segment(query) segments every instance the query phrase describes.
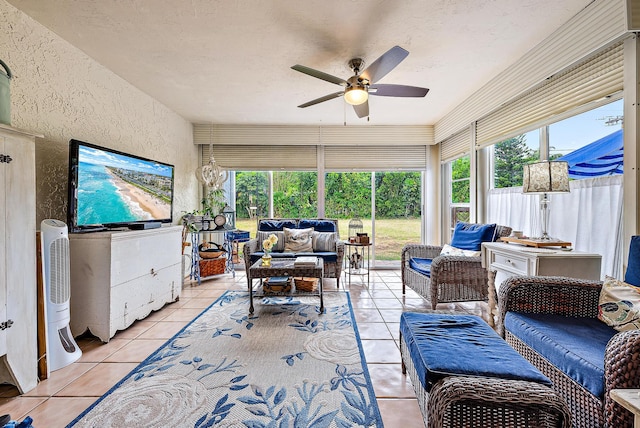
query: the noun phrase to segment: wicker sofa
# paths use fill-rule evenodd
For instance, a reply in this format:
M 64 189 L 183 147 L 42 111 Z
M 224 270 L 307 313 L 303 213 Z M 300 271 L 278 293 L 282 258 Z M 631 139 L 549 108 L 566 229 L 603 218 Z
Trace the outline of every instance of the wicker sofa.
M 598 319 L 598 308 L 602 282 L 587 281 L 561 277 L 535 277 L 515 276 L 503 282 L 499 290 L 497 330 L 510 344 L 553 381 L 555 391 L 567 401 L 573 414 L 573 427 L 594 427 L 629 428 L 633 426 L 633 415 L 612 400 L 608 393 L 615 388 L 640 388 L 640 330 L 618 332 Z
M 467 301 L 488 301 L 488 282 L 487 271 L 482 266 L 480 257 L 472 257 L 453 255 L 441 255 L 444 246 L 408 244 L 403 247 L 401 258 L 401 271 L 404 295 L 407 287 L 411 288 L 431 303 L 432 309 L 436 309 L 437 303 Z M 510 235 L 511 227 L 497 225 L 493 236 L 493 240 Z M 414 264 L 414 260 L 422 260 L 427 262 L 427 269 L 421 269 Z
M 244 244 L 243 253 L 245 268 L 248 276 L 250 266 L 263 256 L 262 241 L 268 234 L 274 233 L 279 237 L 280 251 L 276 250 L 270 253 L 274 259 L 283 258 L 291 258 L 301 256 L 314 256 L 321 257 L 324 262 L 324 278 L 336 278 L 338 286 L 342 270 L 342 263 L 344 255 L 344 244 L 340 239 L 337 219 L 278 219 L 265 218 L 257 220 L 257 236 Z M 329 244 L 330 248 L 316 248 L 316 238 L 313 242 L 314 247 L 312 252 L 299 252 L 295 253 L 283 251 L 284 247 L 284 228 L 293 229 L 301 229 L 312 228 L 319 234 L 336 234 Z

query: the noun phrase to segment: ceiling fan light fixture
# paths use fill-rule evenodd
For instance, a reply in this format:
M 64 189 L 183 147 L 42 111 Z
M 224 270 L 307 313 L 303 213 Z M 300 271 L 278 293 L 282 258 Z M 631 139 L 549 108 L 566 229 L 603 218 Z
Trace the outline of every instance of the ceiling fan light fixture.
M 352 87 L 346 89 L 344 94 L 344 98 L 346 102 L 352 105 L 360 105 L 364 103 L 368 100 L 368 93 L 366 89 L 361 87 Z

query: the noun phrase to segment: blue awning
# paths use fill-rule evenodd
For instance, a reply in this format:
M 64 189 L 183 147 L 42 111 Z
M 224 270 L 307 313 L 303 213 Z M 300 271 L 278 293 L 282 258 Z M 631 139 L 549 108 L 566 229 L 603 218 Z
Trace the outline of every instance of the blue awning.
M 568 162 L 569 168 L 569 176 L 573 179 L 581 179 L 608 175 L 623 174 L 623 130 L 621 129 L 598 140 L 557 159 L 556 160 Z

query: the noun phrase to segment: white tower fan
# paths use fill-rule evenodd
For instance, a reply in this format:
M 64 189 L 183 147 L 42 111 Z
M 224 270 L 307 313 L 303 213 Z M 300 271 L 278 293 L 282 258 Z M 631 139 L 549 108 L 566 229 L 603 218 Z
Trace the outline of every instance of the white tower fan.
M 68 231 L 67 226 L 64 222 L 53 219 L 46 219 L 41 222 L 41 236 L 44 294 L 46 301 L 45 307 L 47 355 L 47 363 L 48 371 L 54 371 L 64 367 L 78 360 L 82 354 L 72 335 L 69 325 L 70 321 L 70 264 Z

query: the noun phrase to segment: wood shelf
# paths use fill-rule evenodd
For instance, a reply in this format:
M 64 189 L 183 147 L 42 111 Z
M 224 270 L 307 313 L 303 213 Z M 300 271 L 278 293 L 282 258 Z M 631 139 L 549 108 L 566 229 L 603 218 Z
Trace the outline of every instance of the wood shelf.
M 539 239 L 508 237 L 501 237 L 500 240 L 504 242 L 518 244 L 526 246 L 539 248 L 544 247 L 560 247 L 564 248 L 571 247 L 572 243 L 558 240 L 543 240 Z

